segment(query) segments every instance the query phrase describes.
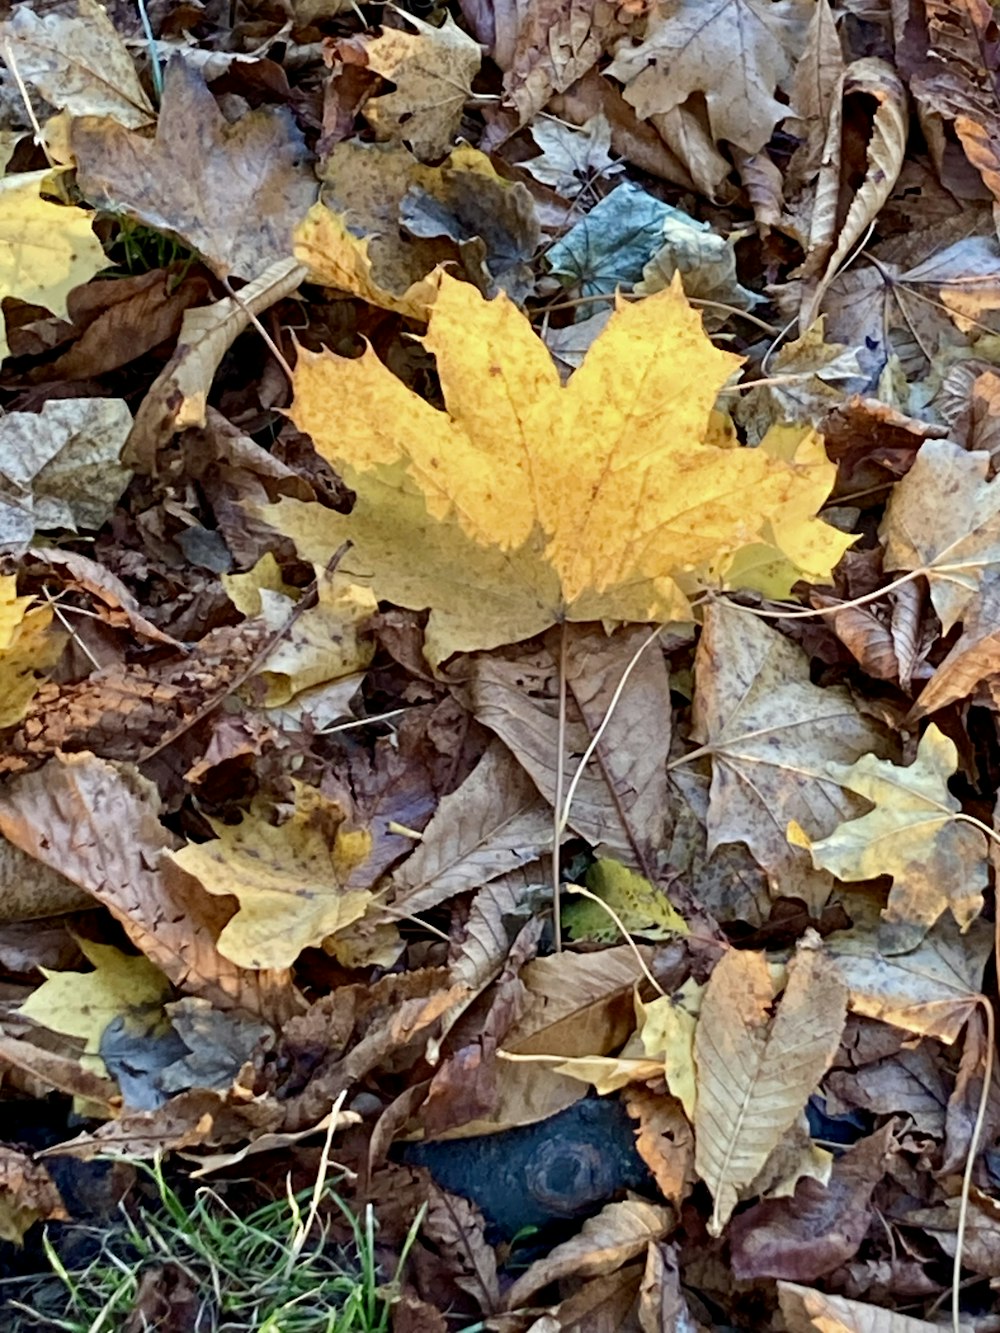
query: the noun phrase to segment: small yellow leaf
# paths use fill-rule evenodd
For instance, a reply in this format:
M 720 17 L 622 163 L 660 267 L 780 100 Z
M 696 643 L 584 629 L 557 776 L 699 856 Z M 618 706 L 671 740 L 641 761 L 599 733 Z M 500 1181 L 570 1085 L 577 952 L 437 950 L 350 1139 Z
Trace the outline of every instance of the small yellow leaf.
M 218 950 L 241 967 L 258 969 L 290 967 L 304 948 L 316 946 L 362 917 L 373 897 L 368 891 L 345 889 L 341 865 L 356 866 L 363 849 L 371 845 L 368 832 L 343 830 L 344 816 L 340 807 L 313 788 L 298 785 L 296 791 L 296 808 L 290 820 L 278 826 L 266 822 L 260 811 L 253 811 L 237 826 L 211 821 L 217 840 L 202 844 L 190 844 L 170 856 L 180 867 L 200 881 L 209 893 L 236 896 L 241 907 L 219 935 Z
M 53 203 L 39 195 L 41 185 L 53 175 L 49 170 L 16 174 L 0 179 L 0 297 L 12 296 L 26 302 L 41 305 L 59 317 L 67 317 L 66 297 L 73 288 L 86 282 L 109 263 L 92 228 L 93 215 L 81 208 Z M 0 328 L 0 359 L 7 355 L 8 350 L 4 326 Z
M 34 598 L 16 596 L 16 576 L 0 576 L 0 727 L 12 726 L 21 720 L 40 683 L 38 672 L 54 664 L 61 656 L 67 635 L 50 629 L 53 612 L 49 606 L 33 606 Z
M 677 993 L 645 1004 L 637 999 L 636 1004 L 639 1036 L 647 1056 L 662 1060 L 664 1073 L 671 1093 L 680 1101 L 689 1120 L 694 1122 L 696 1103 L 696 1081 L 694 1057 L 694 1040 L 698 1015 L 705 988 L 689 978 Z
M 163 1002 L 170 996 L 170 983 L 158 969 L 142 955 L 126 955 L 115 947 L 81 939 L 80 948 L 95 968 L 90 972 L 42 970 L 47 980 L 20 1006 L 19 1013 L 54 1031 L 86 1040 L 85 1050 L 92 1058 L 90 1064 L 103 1072 L 103 1063 L 97 1055 L 103 1033 L 113 1019 L 123 1017 L 148 1028 L 150 1018 L 161 1014 Z

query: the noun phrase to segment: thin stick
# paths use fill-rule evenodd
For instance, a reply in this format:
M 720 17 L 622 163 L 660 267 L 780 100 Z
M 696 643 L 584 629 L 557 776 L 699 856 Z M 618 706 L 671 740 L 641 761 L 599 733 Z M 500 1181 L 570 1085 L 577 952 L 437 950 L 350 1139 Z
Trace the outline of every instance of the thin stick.
M 223 277 L 219 280 L 227 293 L 245 314 L 265 343 L 288 379 L 290 385 L 294 385 L 294 375 L 290 366 L 270 334 L 264 327 L 257 315 L 241 298 L 240 294 L 234 291 L 227 279 Z
M 967 1156 L 961 1191 L 952 1279 L 952 1319 L 953 1333 L 962 1333 L 960 1303 L 962 1256 L 964 1244 L 973 1172 L 986 1113 L 993 1071 L 995 1032 L 995 1021 L 993 1008 L 986 996 L 980 995 L 979 1000 L 985 1012 L 986 1022 L 986 1052 L 984 1061 L 983 1084 Z M 995 924 L 995 935 L 999 932 Z

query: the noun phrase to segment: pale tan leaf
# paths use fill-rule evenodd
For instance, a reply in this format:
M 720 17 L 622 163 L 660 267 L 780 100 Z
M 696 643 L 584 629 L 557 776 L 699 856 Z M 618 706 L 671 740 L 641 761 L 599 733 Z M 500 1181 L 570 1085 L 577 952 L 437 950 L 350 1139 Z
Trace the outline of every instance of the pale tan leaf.
M 391 917 L 419 914 L 457 894 L 479 886 L 535 860 L 551 842 L 552 818 L 529 777 L 500 742 L 495 740 L 461 788 L 442 799 L 417 848 L 393 876 L 393 895 L 389 903 Z
M 675 5 L 654 8 L 647 24 L 644 41 L 635 47 L 623 42 L 606 74 L 626 83 L 625 95 L 642 119 L 674 109 L 696 92 L 705 95 L 713 137 L 735 143 L 750 153 L 762 148 L 787 108 L 774 97 L 776 86 L 790 75 L 792 65 L 775 6 L 755 0 L 725 0 L 708 6 L 701 0 L 681 0 Z
M 480 46 L 457 26 L 449 14 L 438 28 L 407 12 L 405 21 L 417 30 L 412 33 L 384 26 L 381 37 L 363 40 L 370 67 L 397 85 L 393 91 L 367 100 L 362 112 L 381 138 L 408 142 L 418 158 L 440 158 L 452 145 L 481 60 Z
M 829 764 L 828 771 L 839 782 L 875 806 L 864 816 L 843 822 L 826 838 L 815 841 L 790 828 L 789 839 L 810 850 L 814 863 L 850 883 L 891 875 L 893 882 L 884 918 L 903 930 L 911 948 L 942 913 L 949 910 L 963 931 L 983 909 L 982 891 L 987 884 L 987 839 L 980 829 L 958 819 L 962 803 L 948 791 L 948 781 L 958 770 L 958 751 L 954 743 L 932 723 L 921 739 L 915 761 L 906 767 L 866 754 L 852 765 Z M 911 929 L 919 932 L 915 939 L 908 938 Z
M 778 1294 L 788 1333 L 942 1333 L 941 1325 L 897 1313 L 891 1310 L 829 1294 L 783 1281 L 778 1281 Z M 962 1333 L 972 1333 L 972 1324 L 963 1320 L 961 1325 Z
M 202 996 L 222 1009 L 243 1008 L 265 1017 L 286 1016 L 296 1008 L 297 996 L 285 972 L 254 973 L 235 966 L 217 950 L 216 940 L 229 911 L 206 895 L 192 879 L 166 874 L 160 859 L 175 843 L 159 821 L 159 798 L 155 787 L 132 766 L 112 764 L 85 753 L 52 759 L 43 768 L 12 781 L 0 794 L 0 832 L 21 849 L 85 889 L 120 922 L 131 941 L 183 991 Z
M 764 954 L 730 950 L 714 968 L 702 1004 L 695 1037 L 698 1095 L 695 1125 L 697 1171 L 714 1195 L 714 1212 L 708 1230 L 719 1236 L 740 1197 L 764 1166 L 770 1154 L 796 1120 L 835 1055 L 846 1016 L 847 989 L 829 958 L 810 944 L 800 948 L 789 968 L 788 983 L 773 1021 L 768 1017 L 774 994 Z
M 852 762 L 865 753 L 885 754 L 888 746 L 875 723 L 861 715 L 847 691 L 840 687 L 821 689 L 810 682 L 808 657 L 795 645 L 748 613 L 717 604 L 708 607 L 697 655 L 693 737 L 711 755 L 713 773 L 708 817 L 709 851 L 726 842 L 744 842 L 774 882 L 798 866 L 810 873 L 807 859 L 787 845 L 786 830 L 790 819 L 821 837 L 864 806 L 829 775 L 829 761 Z
M 556 1247 L 519 1277 L 506 1295 L 506 1309 L 515 1310 L 529 1301 L 532 1295 L 551 1282 L 571 1276 L 592 1277 L 614 1272 L 637 1255 L 644 1253 L 648 1245 L 661 1239 L 675 1224 L 671 1211 L 639 1200 L 608 1204 L 596 1217 L 587 1220 L 576 1237 Z
M 0 51 L 9 46 L 18 75 L 55 107 L 68 110 L 73 116 L 107 116 L 132 129 L 151 124 L 157 118 L 138 77 L 134 62 L 103 6 L 94 0 L 76 0 L 75 15 L 62 10 L 38 15 L 27 6 L 20 6 L 0 29 Z
M 965 617 L 980 592 L 982 576 L 1000 565 L 1000 482 L 987 480 L 990 456 L 987 452 L 969 452 L 950 440 L 928 439 L 921 446 L 912 467 L 894 487 L 879 534 L 885 545 L 884 565 L 887 571 L 921 570 L 927 577 L 932 602 L 946 632 Z
M 992 947 L 992 926 L 979 919 L 962 936 L 951 920 L 941 920 L 913 951 L 893 956 L 879 952 L 876 935 L 878 914 L 870 905 L 870 895 L 852 895 L 848 905 L 856 926 L 851 930 L 830 935 L 827 946 L 838 972 L 850 991 L 850 1010 L 921 1035 L 932 1036 L 949 1043 L 953 1042 L 980 1002 L 983 971 Z

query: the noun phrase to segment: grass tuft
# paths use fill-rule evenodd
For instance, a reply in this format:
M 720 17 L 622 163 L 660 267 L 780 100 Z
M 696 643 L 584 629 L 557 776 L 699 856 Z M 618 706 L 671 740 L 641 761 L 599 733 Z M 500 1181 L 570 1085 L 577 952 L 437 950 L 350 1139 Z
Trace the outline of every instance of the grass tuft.
M 133 1218 L 122 1208 L 122 1219 L 115 1227 L 76 1229 L 92 1236 L 97 1253 L 81 1267 L 68 1268 L 46 1234 L 44 1243 L 53 1274 L 20 1281 L 31 1286 L 24 1301 L 12 1301 L 9 1308 L 17 1311 L 11 1333 L 41 1328 L 77 1333 L 115 1333 L 126 1326 L 143 1283 L 169 1264 L 171 1280 L 192 1304 L 191 1333 L 387 1333 L 399 1274 L 422 1220 L 418 1214 L 408 1234 L 396 1273 L 388 1278 L 380 1269 L 376 1249 L 376 1224 L 370 1204 L 357 1218 L 323 1177 L 313 1188 L 264 1204 L 241 1218 L 212 1188 L 200 1187 L 188 1207 L 165 1180 L 160 1162 L 142 1167 L 151 1174 L 158 1196 L 155 1206 Z M 329 1223 L 320 1219 L 320 1204 L 337 1206 L 351 1225 L 352 1243 L 346 1247 L 329 1242 Z

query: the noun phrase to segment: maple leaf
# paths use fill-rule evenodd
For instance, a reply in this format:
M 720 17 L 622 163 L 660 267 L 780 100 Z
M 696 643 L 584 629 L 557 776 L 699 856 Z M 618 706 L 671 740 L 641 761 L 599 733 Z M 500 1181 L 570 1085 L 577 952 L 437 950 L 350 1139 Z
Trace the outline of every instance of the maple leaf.
M 920 570 L 928 579 L 931 599 L 945 632 L 962 619 L 978 595 L 983 574 L 1000 565 L 1000 483 L 989 479 L 990 455 L 985 452 L 970 452 L 950 440 L 925 440 L 910 470 L 895 486 L 879 533 L 885 544 L 884 567 L 888 570 Z
M 694 93 L 704 93 L 713 138 L 724 139 L 754 154 L 766 144 L 777 121 L 787 114 L 787 107 L 774 97 L 775 88 L 791 73 L 791 61 L 783 41 L 783 16 L 789 7 L 766 0 L 681 0 L 675 5 L 654 8 L 642 43 L 634 47 L 620 47 L 606 74 L 627 84 L 625 94 L 641 119 L 672 111 Z
M 61 318 L 67 315 L 66 298 L 73 288 L 87 281 L 108 264 L 103 249 L 92 229 L 92 214 L 80 208 L 58 204 L 41 197 L 40 190 L 53 176 L 48 169 L 6 176 L 0 185 L 0 297 L 14 296 L 25 302 L 42 305 Z M 0 359 L 8 352 L 5 328 L 0 324 Z
M 380 37 L 364 41 L 370 67 L 397 85 L 394 91 L 368 100 L 362 112 L 380 137 L 409 143 L 418 158 L 441 157 L 451 145 L 481 62 L 480 46 L 457 26 L 449 14 L 438 28 L 408 13 L 405 20 L 418 30 L 413 34 L 386 27 Z
M 810 850 L 814 864 L 850 882 L 892 875 L 893 885 L 884 915 L 887 921 L 920 928 L 920 937 L 947 909 L 964 930 L 982 910 L 982 890 L 988 883 L 985 833 L 960 819 L 961 803 L 947 790 L 947 781 L 958 770 L 958 748 L 932 723 L 921 739 L 914 763 L 904 768 L 867 753 L 851 765 L 828 764 L 828 771 L 839 783 L 874 803 L 875 808 L 864 816 L 841 823 L 829 836 L 815 842 L 793 825 L 789 830 L 789 840 Z
M 53 615 L 52 606 L 35 606 L 32 596 L 16 596 L 16 576 L 0 576 L 0 727 L 9 727 L 21 720 L 40 683 L 37 673 L 44 668 L 54 665 L 61 655 L 66 641 L 66 635 L 49 631 Z
M 806 436 L 791 456 L 703 443 L 716 393 L 738 362 L 712 346 L 678 284 L 640 303 L 620 306 L 565 389 L 545 348 L 521 313 L 502 295 L 488 303 L 471 287 L 443 276 L 425 344 L 435 353 L 448 411 L 439 412 L 396 379 L 370 349 L 358 359 L 302 352 L 296 372 L 292 417 L 358 496 L 349 517 L 289 499 L 259 512 L 293 538 L 303 556 L 322 564 L 345 537 L 354 542 L 356 568 L 371 571 L 377 596 L 405 607 L 433 609 L 427 632 L 427 656 L 436 662 L 458 651 L 526 639 L 562 619 L 664 620 L 690 618 L 687 591 L 721 578 L 740 551 L 767 549 L 775 559 L 762 583 L 773 593 L 804 571 L 825 578 L 852 540 L 812 517 L 828 492 L 834 473 L 814 436 Z M 751 571 L 745 585 L 763 586 Z
M 304 948 L 322 944 L 323 940 L 363 917 L 371 898 L 369 891 L 345 887 L 350 872 L 366 858 L 372 842 L 365 830 L 346 831 L 340 807 L 313 788 L 298 786 L 294 815 L 282 826 L 266 823 L 259 812 L 253 812 L 236 826 L 211 821 L 217 838 L 204 844 L 189 844 L 169 857 L 213 894 L 236 896 L 241 908 L 218 936 L 219 952 L 240 966 L 257 969 L 290 966 Z
M 787 893 L 801 853 L 792 852 L 785 835 L 788 822 L 793 818 L 821 837 L 862 808 L 830 773 L 829 760 L 853 761 L 871 750 L 882 752 L 886 744 L 877 727 L 862 715 L 844 687 L 819 688 L 811 683 L 808 657 L 794 644 L 750 614 L 721 604 L 708 607 L 698 649 L 692 736 L 712 757 L 712 780 L 708 813 L 709 851 L 727 842 L 744 842 L 781 891 Z M 829 894 L 829 881 L 818 887 L 820 903 Z
M 156 137 L 151 140 L 108 117 L 85 116 L 73 121 L 71 139 L 81 191 L 93 204 L 128 215 L 157 230 L 175 235 L 196 251 L 221 275 L 256 279 L 272 264 L 292 256 L 292 230 L 316 198 L 317 183 L 306 163 L 304 141 L 286 108 L 258 107 L 230 125 L 202 79 L 181 57 L 174 57 L 167 67 Z

